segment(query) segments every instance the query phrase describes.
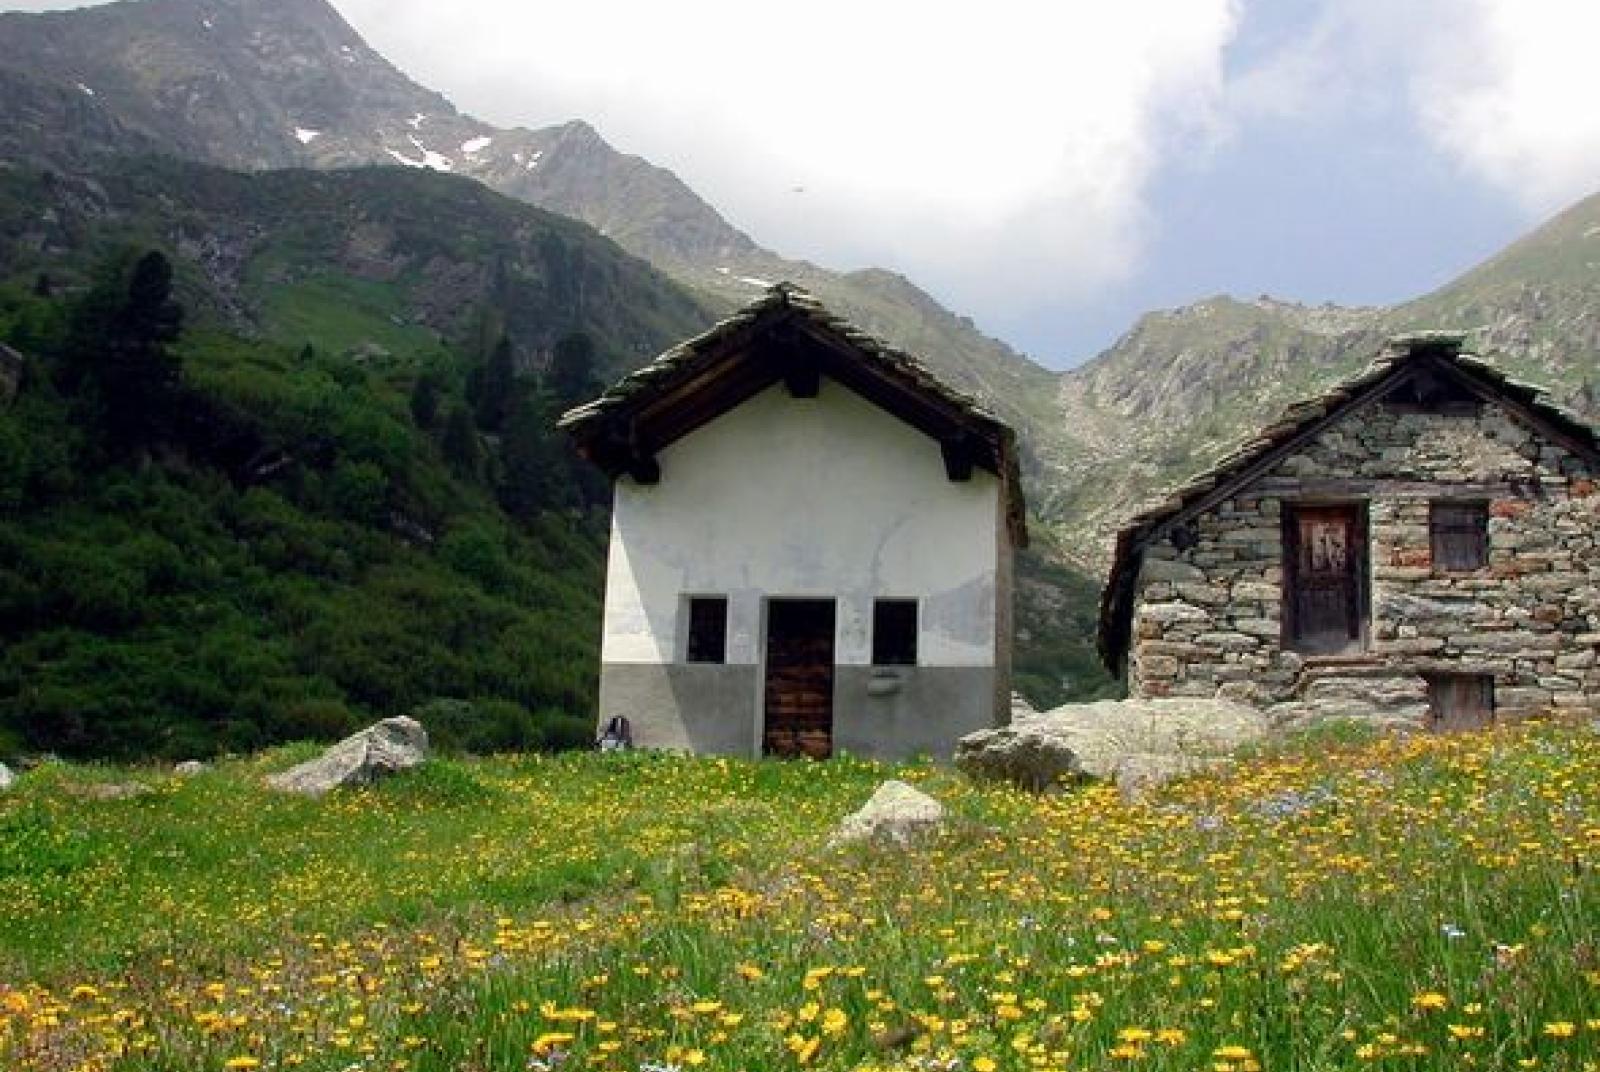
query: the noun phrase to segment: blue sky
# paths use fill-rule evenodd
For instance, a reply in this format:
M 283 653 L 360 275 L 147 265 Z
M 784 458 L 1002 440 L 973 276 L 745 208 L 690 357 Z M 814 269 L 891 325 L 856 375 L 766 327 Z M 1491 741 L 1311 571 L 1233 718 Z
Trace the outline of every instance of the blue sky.
M 1312 304 L 1375 305 L 1405 301 L 1440 286 L 1512 241 L 1558 206 L 1557 199 L 1530 204 L 1439 148 L 1407 100 L 1409 71 L 1399 66 L 1360 69 L 1365 88 L 1319 109 L 1239 116 L 1226 142 L 1190 157 L 1170 159 L 1152 175 L 1145 198 L 1152 215 L 1149 244 L 1131 276 L 1072 309 L 1037 308 L 992 324 L 996 333 L 1055 365 L 1089 357 L 1124 332 L 1141 313 L 1223 293 L 1246 299 L 1263 294 Z M 1226 78 L 1236 80 L 1273 59 L 1286 42 L 1306 35 L 1324 5 L 1298 0 L 1245 6 L 1237 35 L 1224 52 Z M 1600 189 L 1600 158 L 1595 158 L 1592 184 L 1572 187 L 1573 198 Z M 1571 106 L 1586 107 L 1581 96 Z
M 841 270 L 874 265 L 899 271 L 1043 364 L 1064 368 L 1095 355 L 1144 312 L 1221 293 L 1347 304 L 1396 303 L 1437 287 L 1566 205 L 1600 188 L 1600 0 L 987 0 L 981 5 L 902 0 L 808 0 L 804 7 L 733 0 L 600 0 L 554 5 L 485 0 L 331 0 L 373 47 L 464 109 L 496 123 L 537 127 L 583 117 L 618 148 L 669 168 L 764 246 Z M 67 7 L 73 0 L 0 0 L 0 8 Z

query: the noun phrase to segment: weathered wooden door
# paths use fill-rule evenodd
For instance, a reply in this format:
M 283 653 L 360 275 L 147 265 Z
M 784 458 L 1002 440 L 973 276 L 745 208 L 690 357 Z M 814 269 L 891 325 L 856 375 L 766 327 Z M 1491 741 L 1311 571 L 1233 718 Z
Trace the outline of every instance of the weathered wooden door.
M 1288 646 L 1294 650 L 1316 654 L 1337 654 L 1361 649 L 1367 632 L 1366 565 L 1366 512 L 1360 503 L 1331 506 L 1302 506 L 1291 509 L 1286 519 L 1286 545 L 1285 608 Z
M 763 752 L 770 755 L 827 758 L 832 752 L 835 608 L 833 600 L 773 600 L 768 605 Z
M 1494 679 L 1491 675 L 1468 674 L 1441 674 L 1428 677 L 1428 688 L 1430 715 L 1430 728 L 1436 732 L 1455 732 L 1479 729 L 1489 726 L 1494 720 Z

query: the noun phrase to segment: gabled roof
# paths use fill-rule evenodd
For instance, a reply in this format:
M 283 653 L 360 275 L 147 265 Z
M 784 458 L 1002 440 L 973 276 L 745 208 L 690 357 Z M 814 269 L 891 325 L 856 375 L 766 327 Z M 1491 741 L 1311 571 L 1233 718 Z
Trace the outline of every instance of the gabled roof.
M 1101 602 L 1098 643 L 1101 658 L 1113 674 L 1121 675 L 1129 644 L 1136 587 L 1145 549 L 1210 508 L 1234 496 L 1337 421 L 1408 383 L 1424 384 L 1449 383 L 1474 398 L 1501 404 L 1515 417 L 1574 452 L 1600 463 L 1600 438 L 1583 420 L 1553 401 L 1539 386 L 1511 379 L 1493 365 L 1462 349 L 1465 336 L 1450 332 L 1423 332 L 1393 337 L 1368 369 L 1338 384 L 1319 397 L 1290 405 L 1278 419 L 1236 447 L 1210 468 L 1169 492 L 1161 502 L 1131 518 L 1118 532 L 1113 562 Z
M 781 380 L 797 398 L 815 396 L 821 375 L 836 381 L 939 442 L 950 479 L 965 480 L 974 466 L 993 472 L 1001 482 L 1012 541 L 1019 548 L 1027 543 L 1025 512 L 1014 432 L 972 398 L 942 383 L 919 360 L 871 336 L 825 309 L 813 296 L 791 283 L 778 283 L 753 302 L 696 337 L 684 341 L 617 382 L 595 400 L 564 413 L 557 424 L 573 438 L 580 453 L 614 477 L 627 472 L 646 484 L 660 478 L 655 453 Z

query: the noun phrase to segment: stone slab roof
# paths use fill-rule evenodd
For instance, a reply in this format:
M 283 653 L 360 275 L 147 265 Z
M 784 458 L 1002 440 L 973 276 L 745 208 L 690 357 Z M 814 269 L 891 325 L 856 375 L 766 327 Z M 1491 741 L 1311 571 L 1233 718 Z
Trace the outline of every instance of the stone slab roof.
M 1279 418 L 1230 450 L 1208 469 L 1169 491 L 1160 501 L 1131 517 L 1118 532 L 1113 561 L 1101 600 L 1098 645 L 1102 660 L 1115 675 L 1121 675 L 1130 641 L 1136 586 L 1145 548 L 1208 509 L 1238 493 L 1331 424 L 1390 391 L 1404 378 L 1427 372 L 1448 376 L 1480 399 L 1504 404 L 1513 414 L 1577 452 L 1600 462 L 1600 437 L 1583 419 L 1555 402 L 1540 386 L 1512 379 L 1493 364 L 1464 349 L 1463 333 L 1433 331 L 1394 336 L 1368 368 L 1315 398 L 1291 404 Z

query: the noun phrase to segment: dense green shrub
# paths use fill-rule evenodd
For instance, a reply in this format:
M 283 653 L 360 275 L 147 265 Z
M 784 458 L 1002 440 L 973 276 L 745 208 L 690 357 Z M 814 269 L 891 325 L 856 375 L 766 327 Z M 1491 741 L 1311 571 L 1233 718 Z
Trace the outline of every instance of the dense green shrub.
M 107 452 L 103 407 L 78 404 L 93 378 L 64 374 L 69 358 L 92 363 L 94 326 L 111 314 L 125 258 L 114 263 L 92 309 L 0 287 L 0 339 L 30 345 L 34 374 L 13 406 L 0 412 L 0 751 L 84 756 L 188 758 L 295 739 L 333 739 L 379 717 L 438 705 L 437 696 L 471 697 L 470 705 L 425 718 L 443 748 L 479 752 L 587 745 L 595 676 L 604 525 L 597 520 L 532 511 L 519 522 L 508 518 L 473 474 L 456 475 L 429 434 L 411 420 L 413 387 L 438 355 L 404 359 L 382 376 L 322 349 L 246 340 L 209 328 L 159 342 L 181 360 L 182 377 L 163 388 L 182 395 L 183 411 L 157 428 L 127 417 L 117 435 L 143 437 L 139 451 Z M 468 412 L 459 383 L 435 374 L 439 414 Z

